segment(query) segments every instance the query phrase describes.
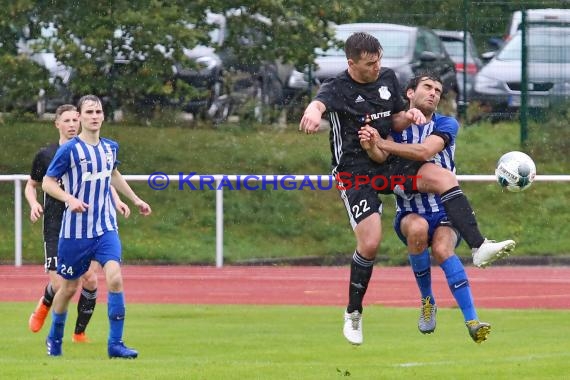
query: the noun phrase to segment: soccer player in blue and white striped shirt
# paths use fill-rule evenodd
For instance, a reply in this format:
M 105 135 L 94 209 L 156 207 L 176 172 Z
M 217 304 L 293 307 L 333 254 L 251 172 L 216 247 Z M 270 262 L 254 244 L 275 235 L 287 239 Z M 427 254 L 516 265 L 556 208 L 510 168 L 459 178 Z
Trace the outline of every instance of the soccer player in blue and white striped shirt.
M 43 216 L 44 253 L 45 259 L 45 270 L 49 277 L 49 281 L 44 290 L 43 294 L 29 319 L 29 329 L 33 332 L 40 332 L 51 307 L 53 299 L 60 286 L 61 278 L 57 273 L 57 251 L 65 204 L 45 194 L 43 205 L 37 199 L 37 188 L 41 188 L 43 179 L 52 160 L 58 148 L 77 135 L 80 129 L 78 112 L 75 106 L 70 104 L 64 104 L 57 108 L 55 114 L 55 125 L 59 132 L 59 141 L 41 149 L 34 158 L 31 172 L 25 188 L 25 195 L 31 209 L 30 220 L 35 223 Z M 86 328 L 93 314 L 96 305 L 97 291 L 97 275 L 96 270 L 99 264 L 93 263 L 93 268 L 82 276 L 82 287 L 77 305 L 77 319 L 72 341 L 78 343 L 89 342 L 86 332 Z M 128 218 L 130 210 L 120 198 L 112 186 L 111 188 L 118 212 Z
M 108 357 L 137 358 L 137 351 L 125 346 L 122 340 L 124 326 L 125 308 L 121 270 L 121 244 L 118 234 L 116 208 L 111 192 L 111 184 L 120 192 L 130 199 L 143 215 L 148 215 L 152 212 L 150 206 L 138 197 L 130 187 L 117 169 L 119 145 L 114 141 L 100 137 L 100 131 L 104 118 L 101 99 L 93 95 L 86 95 L 79 100 L 78 107 L 79 117 L 82 129 L 81 133 L 60 147 L 56 153 L 48 169 L 42 185 L 44 191 L 67 205 L 64 213 L 58 248 L 58 265 L 57 272 L 64 278 L 61 287 L 54 297 L 52 325 L 46 341 L 48 356 L 58 356 L 62 355 L 62 341 L 69 302 L 77 288 L 81 275 L 87 271 L 92 260 L 98 262 L 104 269 L 108 291 L 108 313 L 110 328 L 108 343 Z M 59 186 L 58 179 L 62 180 L 65 191 Z
M 439 195 L 427 192 L 411 194 L 396 191 L 397 212 L 393 226 L 398 236 L 408 247 L 409 259 L 420 291 L 422 304 L 418 326 L 421 333 L 430 334 L 435 330 L 437 308 L 431 285 L 431 264 L 429 247 L 434 258 L 444 272 L 451 291 L 463 314 L 466 325 L 472 338 L 477 344 L 487 339 L 491 325 L 479 321 L 464 266 L 454 251 L 462 238 L 448 218 Z M 393 141 L 383 140 L 376 136 L 372 138 L 377 148 L 374 160 L 381 160 L 389 154 L 393 154 L 414 160 L 432 162 L 455 173 L 454 155 L 455 151 L 455 143 L 459 125 L 456 119 L 436 113 L 442 92 L 442 81 L 438 76 L 430 73 L 422 73 L 411 79 L 406 91 L 410 106 L 422 110 L 428 122 L 422 125 L 412 125 L 401 133 L 393 132 L 391 136 Z M 361 135 L 366 145 L 366 131 L 372 134 L 373 130 L 365 128 Z

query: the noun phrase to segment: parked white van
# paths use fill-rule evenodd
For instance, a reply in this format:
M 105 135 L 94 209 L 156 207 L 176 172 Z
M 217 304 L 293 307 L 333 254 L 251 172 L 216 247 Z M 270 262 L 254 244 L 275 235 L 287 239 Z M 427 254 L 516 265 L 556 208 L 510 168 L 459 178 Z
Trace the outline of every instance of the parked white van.
M 543 25 L 548 24 L 566 24 L 570 25 L 570 9 L 560 9 L 548 8 L 546 9 L 528 9 L 526 12 L 527 16 L 526 19 L 527 23 L 539 24 Z M 522 11 L 515 11 L 513 14 L 509 23 L 507 29 L 504 39 L 506 41 L 510 40 L 518 30 L 522 21 Z

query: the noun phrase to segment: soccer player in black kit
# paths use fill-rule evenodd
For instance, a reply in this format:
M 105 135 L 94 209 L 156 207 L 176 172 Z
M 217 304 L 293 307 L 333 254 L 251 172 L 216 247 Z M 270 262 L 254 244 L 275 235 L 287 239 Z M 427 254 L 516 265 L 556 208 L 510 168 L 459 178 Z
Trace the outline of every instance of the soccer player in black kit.
M 36 190 L 41 184 L 48 167 L 60 145 L 66 142 L 78 134 L 79 130 L 79 118 L 75 106 L 67 104 L 57 108 L 55 115 L 55 125 L 59 132 L 59 141 L 40 150 L 36 155 L 33 161 L 30 177 L 26 184 L 25 191 L 25 196 L 31 208 L 30 219 L 35 223 L 44 214 L 43 227 L 45 262 L 45 269 L 49 277 L 49 281 L 44 290 L 44 294 L 29 319 L 29 329 L 33 332 L 38 332 L 42 328 L 52 303 L 53 298 L 60 285 L 61 279 L 57 272 L 57 259 L 59 235 L 65 204 L 45 194 L 43 207 L 38 201 Z M 90 320 L 96 304 L 97 290 L 96 264 L 83 277 L 83 286 L 77 307 L 78 314 L 75 329 L 72 340 L 77 343 L 85 343 L 89 341 L 85 333 L 86 327 Z M 116 208 L 127 218 L 130 212 L 127 205 L 123 203 L 114 190 Z
M 345 42 L 345 52 L 348 63 L 348 69 L 323 83 L 314 99 L 306 108 L 300 123 L 300 129 L 308 134 L 317 133 L 322 115 L 327 112 L 331 126 L 330 139 L 332 158 L 332 172 L 337 179 L 341 198 L 346 208 L 356 239 L 356 247 L 351 263 L 348 304 L 344 314 L 343 334 L 351 344 L 358 345 L 363 344 L 362 323 L 363 300 L 372 273 L 374 261 L 382 238 L 381 220 L 382 204 L 378 193 L 388 194 L 398 191 L 410 193 L 419 192 L 430 192 L 440 195 L 448 217 L 471 248 L 473 256 L 480 267 L 484 267 L 514 250 L 515 242 L 511 240 L 499 242 L 485 239 L 480 233 L 474 214 L 453 173 L 432 163 L 414 161 L 391 155 L 384 163 L 376 163 L 369 158 L 359 141 L 358 130 L 365 125 L 375 128 L 383 138 L 387 137 L 391 129 L 401 132 L 411 124 L 423 124 L 427 121 L 418 109 L 407 109 L 400 94 L 401 88 L 393 70 L 381 67 L 382 45 L 373 35 L 361 32 L 352 34 Z M 395 187 L 393 183 L 401 183 Z M 391 182 L 396 178 L 398 182 Z

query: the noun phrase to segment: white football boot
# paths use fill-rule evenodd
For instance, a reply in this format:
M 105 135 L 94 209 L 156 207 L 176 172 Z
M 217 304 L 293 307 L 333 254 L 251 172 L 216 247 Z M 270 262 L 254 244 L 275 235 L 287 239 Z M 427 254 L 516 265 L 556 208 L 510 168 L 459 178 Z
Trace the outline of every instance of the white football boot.
M 343 333 L 345 337 L 351 344 L 356 345 L 360 345 L 363 343 L 362 322 L 362 314 L 356 310 L 351 313 L 345 311 L 344 316 L 344 324 Z
M 507 240 L 499 242 L 496 242 L 492 240 L 485 239 L 482 245 L 478 248 L 472 248 L 473 264 L 477 267 L 484 268 L 488 266 L 497 260 L 502 258 L 508 256 L 515 247 L 515 242 L 512 240 Z

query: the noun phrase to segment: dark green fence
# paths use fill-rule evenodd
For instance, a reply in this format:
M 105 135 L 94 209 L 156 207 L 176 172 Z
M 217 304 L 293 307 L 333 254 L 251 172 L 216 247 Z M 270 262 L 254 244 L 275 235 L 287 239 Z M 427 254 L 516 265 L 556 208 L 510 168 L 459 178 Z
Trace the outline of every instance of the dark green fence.
M 494 121 L 521 120 L 521 140 L 524 144 L 528 136 L 526 123 L 535 121 L 542 122 L 566 104 L 570 96 L 570 1 L 499 1 L 435 0 L 424 2 L 416 1 L 398 2 L 378 0 L 361 16 L 359 21 L 389 23 L 429 27 L 434 30 L 461 31 L 463 40 L 445 44 L 448 52 L 457 57 L 458 82 L 463 90 L 458 96 L 458 113 L 466 125 L 473 124 L 482 119 Z M 472 55 L 477 55 L 481 61 L 474 60 Z M 469 45 L 472 40 L 474 49 Z

